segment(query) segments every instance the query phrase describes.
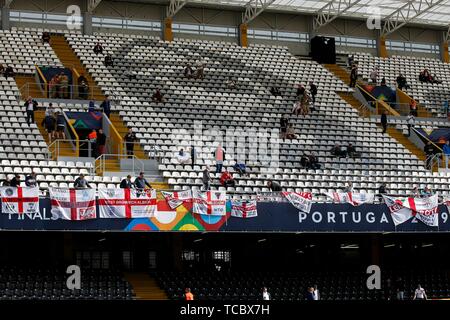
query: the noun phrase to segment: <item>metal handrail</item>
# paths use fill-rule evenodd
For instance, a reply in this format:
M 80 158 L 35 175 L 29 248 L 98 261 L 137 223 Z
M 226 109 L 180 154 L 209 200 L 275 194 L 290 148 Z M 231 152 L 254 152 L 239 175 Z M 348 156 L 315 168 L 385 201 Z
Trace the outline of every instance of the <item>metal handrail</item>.
M 63 142 L 67 142 L 72 145 L 72 146 L 71 150 L 74 151 L 73 145 L 77 143 L 87 143 L 88 147 L 85 149 L 80 149 L 82 150 L 86 150 L 88 151 L 88 155 L 90 158 L 91 154 L 91 142 L 88 140 L 83 140 L 63 139 L 58 139 L 54 141 L 53 141 L 47 148 L 49 152 L 50 158 L 54 158 L 56 159 L 60 156 L 60 152 L 65 149 L 61 147 L 61 143 Z M 79 157 L 80 148 L 79 145 L 75 151 L 76 155 L 74 156 Z
M 137 173 L 136 169 L 139 169 L 139 173 L 144 171 L 145 167 L 144 162 L 139 159 L 135 156 L 134 155 L 130 156 L 129 156 L 125 154 L 102 154 L 102 155 L 96 158 L 94 164 L 94 172 L 97 172 L 99 168 L 101 172 L 104 173 L 106 168 L 106 162 L 107 158 L 117 158 L 117 160 L 124 159 L 132 159 L 132 171 Z M 136 166 L 136 161 L 139 165 L 140 166 Z
M 440 168 L 441 166 L 441 159 L 443 156 L 443 154 L 442 153 L 438 153 L 434 155 L 433 156 L 430 161 L 430 171 L 433 172 L 434 165 L 437 164 L 437 167 Z

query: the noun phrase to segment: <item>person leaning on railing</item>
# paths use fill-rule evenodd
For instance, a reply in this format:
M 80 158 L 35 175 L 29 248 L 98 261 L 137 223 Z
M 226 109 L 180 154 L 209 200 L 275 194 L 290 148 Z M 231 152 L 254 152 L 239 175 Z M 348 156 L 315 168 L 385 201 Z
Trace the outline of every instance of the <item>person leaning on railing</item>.
M 448 166 L 450 154 L 450 140 L 447 140 L 445 144 L 443 146 L 443 152 L 445 160 L 445 166 L 448 170 Z
M 89 184 L 85 178 L 84 174 L 81 173 L 78 178 L 74 181 L 74 188 L 77 189 L 85 189 L 89 188 L 92 189 L 91 185 Z

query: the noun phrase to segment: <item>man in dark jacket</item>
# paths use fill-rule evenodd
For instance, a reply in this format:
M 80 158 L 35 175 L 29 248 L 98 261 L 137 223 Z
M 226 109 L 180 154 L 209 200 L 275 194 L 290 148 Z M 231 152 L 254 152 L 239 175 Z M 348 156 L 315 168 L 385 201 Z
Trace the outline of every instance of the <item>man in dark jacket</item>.
M 282 190 L 281 185 L 277 182 L 269 180 L 267 183 L 268 188 L 273 192 L 281 192 Z
M 106 67 L 110 66 L 114 66 L 114 62 L 113 57 L 109 54 L 108 54 L 105 56 L 104 63 Z
M 28 187 L 36 187 L 37 185 L 36 174 L 35 172 L 31 172 L 31 174 L 26 176 L 25 181 L 25 185 Z
M 8 66 L 7 66 L 4 72 L 4 75 L 7 80 L 9 76 L 10 77 L 14 77 L 15 76 L 15 72 L 13 68 L 14 67 Z
M 26 113 L 26 118 L 28 126 L 29 125 L 34 122 L 34 112 L 36 109 L 38 105 L 37 101 L 33 99 L 32 98 L 30 95 L 24 104 L 24 105 Z
M 100 156 L 106 153 L 106 136 L 104 133 L 102 128 L 101 127 L 98 131 L 97 137 L 98 155 L 99 156 Z
M 388 120 L 387 119 L 387 111 L 384 111 L 381 116 L 381 124 L 383 129 L 382 133 L 386 133 L 387 129 Z
M 203 191 L 207 191 L 210 190 L 210 184 L 212 180 L 210 173 L 210 169 L 207 165 L 203 171 L 202 179 L 203 187 Z
M 77 189 L 81 189 L 92 188 L 85 178 L 84 174 L 81 173 L 78 178 L 74 181 L 74 188 Z
M 111 110 L 111 104 L 109 98 L 109 96 L 106 96 L 104 101 L 101 103 L 100 107 L 103 111 L 104 114 L 109 118 L 110 118 Z
M 127 175 L 127 177 L 121 181 L 120 186 L 120 188 L 126 189 L 130 189 L 134 188 L 134 185 L 131 180 L 131 175 Z
M 134 144 L 137 140 L 136 134 L 132 131 L 132 128 L 129 128 L 128 132 L 124 137 L 124 138 L 126 145 L 126 150 L 128 157 L 128 158 L 132 158 L 132 157 L 134 154 Z
M 289 122 L 289 120 L 285 114 L 284 114 L 280 120 L 280 124 L 281 138 L 285 139 L 286 137 L 287 129 Z
M 144 176 L 144 172 L 140 172 L 139 176 L 135 178 L 134 184 L 137 190 L 138 189 L 145 189 L 146 186 L 151 189 L 152 189 L 152 187 L 145 178 Z
M 311 81 L 310 82 L 310 91 L 312 98 L 313 104 L 315 104 L 316 100 L 316 96 L 318 92 L 318 89 L 316 85 Z
M 17 173 L 13 179 L 11 179 L 10 184 L 11 187 L 20 187 L 20 183 L 21 183 L 20 179 L 20 175 L 18 174 Z
M 350 77 L 350 82 L 349 86 L 351 87 L 355 87 L 356 85 L 357 80 L 358 76 L 358 69 L 356 65 L 353 65 L 351 70 Z

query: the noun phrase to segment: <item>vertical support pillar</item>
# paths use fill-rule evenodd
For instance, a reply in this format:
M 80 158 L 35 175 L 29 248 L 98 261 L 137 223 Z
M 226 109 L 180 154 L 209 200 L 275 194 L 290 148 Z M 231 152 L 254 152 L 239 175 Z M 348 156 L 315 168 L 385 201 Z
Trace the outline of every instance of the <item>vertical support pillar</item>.
M 173 41 L 173 34 L 172 25 L 173 21 L 172 18 L 166 18 L 164 19 L 163 28 L 163 40 L 165 41 L 169 41 L 169 42 Z
M 448 42 L 444 40 L 441 45 L 441 58 L 444 63 L 448 63 L 450 62 L 449 51 L 449 46 Z
M 92 19 L 92 13 L 86 12 L 85 12 L 83 16 L 83 33 L 86 35 L 91 35 L 93 34 Z
M 243 23 L 239 25 L 239 45 L 243 47 L 248 47 L 248 25 L 245 23 Z
M 384 58 L 388 58 L 388 54 L 386 46 L 386 38 L 383 36 L 379 35 L 377 38 L 377 48 L 378 56 Z

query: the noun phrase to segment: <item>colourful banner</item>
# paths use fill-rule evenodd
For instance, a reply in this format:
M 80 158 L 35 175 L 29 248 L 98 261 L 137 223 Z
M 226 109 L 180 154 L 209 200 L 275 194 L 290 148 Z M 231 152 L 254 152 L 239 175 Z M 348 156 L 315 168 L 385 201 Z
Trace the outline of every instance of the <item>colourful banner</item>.
M 129 218 L 150 217 L 154 216 L 157 209 L 156 190 L 152 189 L 141 190 L 133 189 L 98 189 L 99 218 Z
M 39 211 L 39 187 L 0 187 L 0 194 L 2 202 L 2 213 L 14 214 L 34 213 Z

